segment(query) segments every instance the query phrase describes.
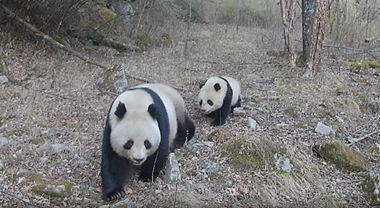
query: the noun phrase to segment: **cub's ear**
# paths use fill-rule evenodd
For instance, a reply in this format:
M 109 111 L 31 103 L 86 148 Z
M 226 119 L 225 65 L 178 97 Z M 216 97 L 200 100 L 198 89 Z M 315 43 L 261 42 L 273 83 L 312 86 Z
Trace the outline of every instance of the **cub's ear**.
M 220 84 L 218 83 L 217 82 L 214 86 L 215 91 L 219 91 L 221 88 Z
M 120 119 L 122 119 L 126 113 L 127 111 L 124 103 L 123 103 L 119 101 L 119 103 L 117 107 L 115 112 L 113 113 Z
M 151 104 L 150 106 L 149 104 L 148 110 L 147 110 L 152 117 L 152 118 L 156 119 L 157 117 L 157 110 L 155 106 L 153 105 L 155 104 Z
M 199 88 L 201 89 L 205 84 L 206 83 L 201 83 L 203 84 L 200 84 Z

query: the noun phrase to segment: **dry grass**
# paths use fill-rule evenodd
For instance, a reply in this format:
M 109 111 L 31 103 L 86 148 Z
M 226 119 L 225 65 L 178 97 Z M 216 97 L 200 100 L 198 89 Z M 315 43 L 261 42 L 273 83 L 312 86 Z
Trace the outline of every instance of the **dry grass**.
M 323 121 L 327 124 L 335 124 L 339 133 L 357 137 L 379 129 L 379 114 L 364 114 L 347 105 L 345 100 L 357 100 L 357 105 L 364 105 L 360 99 L 363 94 L 373 94 L 373 99 L 379 103 L 380 78 L 365 72 L 358 74 L 350 72 L 349 67 L 327 62 L 322 71 L 310 81 L 300 78 L 303 70 L 288 68 L 286 64 L 273 62 L 266 53 L 272 42 L 263 38 L 263 30 L 241 27 L 238 34 L 235 29 L 224 25 L 193 25 L 188 56 L 183 55 L 185 34 L 176 34 L 172 48 L 157 48 L 143 54 L 123 54 L 104 48 L 92 52 L 91 56 L 106 65 L 123 64 L 128 73 L 185 89 L 180 91 L 184 98 L 197 128 L 196 134 L 191 143 L 176 152 L 180 165 L 182 180 L 176 184 L 165 184 L 160 177 L 153 183 L 140 183 L 134 177 L 126 187 L 128 198 L 139 207 L 232 207 L 320 207 L 369 207 L 368 202 L 356 183 L 362 179 L 360 175 L 340 170 L 313 155 L 311 148 L 313 144 L 331 140 L 333 136 L 322 136 L 313 132 L 317 122 Z M 96 87 L 96 81 L 101 73 L 100 69 L 62 52 L 46 48 L 43 44 L 35 45 L 14 38 L 5 33 L 1 33 L 9 73 L 13 81 L 8 86 L 0 85 L 0 116 L 1 120 L 0 135 L 6 137 L 10 143 L 0 147 L 0 156 L 6 168 L 0 172 L 0 203 L 4 207 L 98 207 L 105 204 L 101 199 L 100 175 L 101 142 L 104 120 L 113 95 L 100 92 Z M 196 100 L 200 82 L 211 74 L 222 74 L 234 77 L 241 81 L 243 90 L 242 104 L 246 113 L 229 117 L 224 128 L 239 138 L 247 138 L 253 141 L 271 141 L 286 151 L 294 166 L 292 173 L 284 173 L 269 166 L 259 169 L 234 169 L 220 151 L 228 135 L 210 145 L 208 135 L 216 129 L 210 126 L 211 121 L 198 111 Z M 51 180 L 71 182 L 74 186 L 73 195 L 67 198 L 41 197 L 31 191 L 32 183 L 12 179 L 14 175 L 23 172 L 41 173 Z M 365 156 L 367 151 L 376 142 L 376 137 L 371 137 L 352 147 Z M 258 130 L 251 130 L 248 126 L 248 116 L 258 121 Z M 54 144 L 62 144 L 66 148 L 56 154 L 48 149 Z M 285 115 L 284 110 L 291 108 L 297 117 Z M 219 171 L 210 171 L 206 166 L 211 163 L 216 165 Z M 345 122 L 336 124 L 336 115 L 343 118 Z M 265 150 L 267 142 L 259 142 L 261 150 Z M 373 161 L 374 171 L 379 171 L 379 164 Z M 141 84 L 135 80 L 129 80 L 129 85 Z M 359 82 L 360 78 L 366 78 L 370 84 Z

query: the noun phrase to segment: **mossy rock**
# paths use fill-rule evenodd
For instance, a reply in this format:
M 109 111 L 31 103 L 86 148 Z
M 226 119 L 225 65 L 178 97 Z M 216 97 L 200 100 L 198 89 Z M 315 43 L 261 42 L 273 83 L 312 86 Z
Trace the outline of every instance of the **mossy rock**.
M 173 43 L 173 42 L 169 34 L 165 33 L 163 34 L 162 34 L 160 38 L 157 41 L 157 45 L 163 47 L 161 46 L 166 47 L 172 47 Z
M 375 175 L 377 174 L 370 173 L 365 179 L 361 185 L 362 189 L 366 194 L 368 198 L 372 204 L 379 204 L 380 202 L 380 175 Z
M 126 28 L 124 24 L 118 19 L 116 14 L 111 10 L 110 9 L 100 5 L 95 5 L 91 2 L 86 2 L 86 4 L 82 7 L 87 9 L 89 11 L 85 13 L 87 14 L 82 15 L 81 18 L 80 22 L 83 27 L 88 27 L 92 28 L 101 34 L 106 36 L 111 35 L 115 35 L 126 34 Z
M 114 92 L 118 94 L 120 94 L 126 90 L 128 89 L 128 80 L 127 80 L 124 68 L 122 65 L 114 65 L 113 67 L 106 69 L 108 70 L 103 71 L 98 81 L 97 85 L 99 89 L 107 91 Z
M 365 171 L 371 167 L 370 163 L 358 154 L 348 147 L 340 142 L 330 142 L 332 143 L 319 144 L 312 147 L 313 151 L 319 156 L 330 162 L 334 163 L 339 169 L 352 171 L 356 172 Z
M 240 169 L 262 169 L 265 167 L 275 167 L 274 158 L 275 153 L 285 155 L 286 151 L 276 144 L 272 142 L 267 140 L 263 140 L 253 141 L 246 138 L 234 138 L 222 144 L 221 152 L 222 156 L 226 157 L 231 165 L 235 168 Z
M 36 137 L 32 139 L 31 138 L 30 143 L 31 143 L 37 146 L 40 146 L 41 142 L 42 144 L 42 139 L 40 137 Z
M 25 181 L 26 183 L 33 184 L 32 189 L 32 191 L 38 194 L 49 197 L 68 197 L 72 195 L 73 184 L 69 182 L 59 181 L 54 181 L 48 178 L 44 175 L 40 173 L 23 172 L 19 173 L 18 173 L 13 176 L 13 180 L 18 181 Z
M 62 197 L 60 198 L 68 197 L 72 195 L 72 190 L 73 186 L 71 183 L 67 182 L 53 182 L 49 181 L 47 182 L 32 186 L 32 191 L 43 196 L 54 197 Z
M 208 140 L 212 141 L 216 144 L 220 143 L 224 143 L 230 140 L 235 139 L 236 139 L 236 137 L 232 132 L 227 130 L 227 129 L 222 128 L 218 128 L 211 132 L 207 137 Z
M 283 111 L 284 115 L 286 115 L 293 118 L 297 118 L 298 116 L 298 114 L 295 109 L 296 108 L 290 107 L 288 108 L 287 108 Z
M 148 35 L 144 34 L 138 34 L 136 37 L 136 45 L 140 47 L 143 51 L 147 51 L 151 45 L 152 43 L 151 39 Z

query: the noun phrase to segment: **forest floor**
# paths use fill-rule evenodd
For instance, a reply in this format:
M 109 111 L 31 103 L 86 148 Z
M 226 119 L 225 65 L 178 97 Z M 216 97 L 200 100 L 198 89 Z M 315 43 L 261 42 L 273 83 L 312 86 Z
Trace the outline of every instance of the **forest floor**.
M 272 43 L 263 30 L 240 27 L 238 31 L 233 27 L 222 25 L 194 25 L 187 46 L 187 55 L 184 55 L 186 35 L 174 37 L 173 48 L 154 48 L 144 53 L 122 54 L 107 48 L 86 48 L 90 57 L 107 66 L 122 64 L 128 74 L 171 85 L 177 88 L 183 96 L 190 114 L 197 128 L 195 137 L 181 149 L 176 151 L 176 156 L 179 161 L 182 179 L 174 184 L 166 184 L 160 176 L 154 183 L 140 183 L 134 176 L 125 188 L 129 202 L 135 207 L 321 207 L 371 207 L 367 198 L 360 186 L 366 173 L 345 171 L 313 154 L 312 145 L 328 141 L 339 141 L 346 144 L 345 136 L 356 138 L 379 131 L 380 74 L 379 69 L 365 69 L 353 72 L 344 53 L 329 54 L 325 53 L 321 70 L 313 78 L 302 78 L 303 69 L 291 67 L 280 57 L 266 55 L 268 51 L 273 50 Z M 98 207 L 110 204 L 101 200 L 100 168 L 102 135 L 106 116 L 109 106 L 115 97 L 115 93 L 98 90 L 97 83 L 103 70 L 60 50 L 14 37 L 1 30 L 2 58 L 7 64 L 9 83 L 0 85 L 0 135 L 4 142 L 0 143 L 0 157 L 3 167 L 0 171 L 0 204 L 4 207 Z M 235 137 L 246 138 L 255 142 L 265 151 L 267 142 L 276 144 L 287 150 L 286 154 L 293 162 L 294 173 L 281 173 L 272 167 L 257 169 L 250 167 L 235 168 L 221 152 L 224 141 L 210 140 L 209 134 L 215 130 L 225 130 Z M 215 74 L 231 76 L 239 80 L 242 86 L 242 109 L 235 115 L 228 118 L 226 124 L 220 127 L 210 127 L 211 120 L 203 116 L 198 108 L 197 99 L 200 83 Z M 19 176 L 26 173 L 40 174 L 52 181 L 64 181 L 73 184 L 71 195 L 63 198 L 41 196 L 33 192 L 32 188 L 36 181 L 31 177 L 26 179 Z M 376 133 L 350 147 L 371 162 L 373 173 L 380 171 L 379 155 L 368 154 L 369 149 L 379 142 L 380 134 Z M 315 128 L 319 121 L 333 127 L 336 133 L 326 136 L 316 133 Z M 257 121 L 257 129 L 251 129 L 248 123 L 249 117 Z M 138 80 L 128 79 L 130 86 L 141 84 Z

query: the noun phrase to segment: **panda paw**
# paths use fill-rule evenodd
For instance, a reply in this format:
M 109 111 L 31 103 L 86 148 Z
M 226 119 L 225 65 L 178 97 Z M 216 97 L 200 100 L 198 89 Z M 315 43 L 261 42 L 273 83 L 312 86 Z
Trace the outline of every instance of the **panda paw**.
M 115 189 L 111 191 L 106 192 L 103 197 L 105 201 L 109 201 L 116 200 L 122 198 L 125 194 L 124 190 L 122 188 L 119 188 Z

